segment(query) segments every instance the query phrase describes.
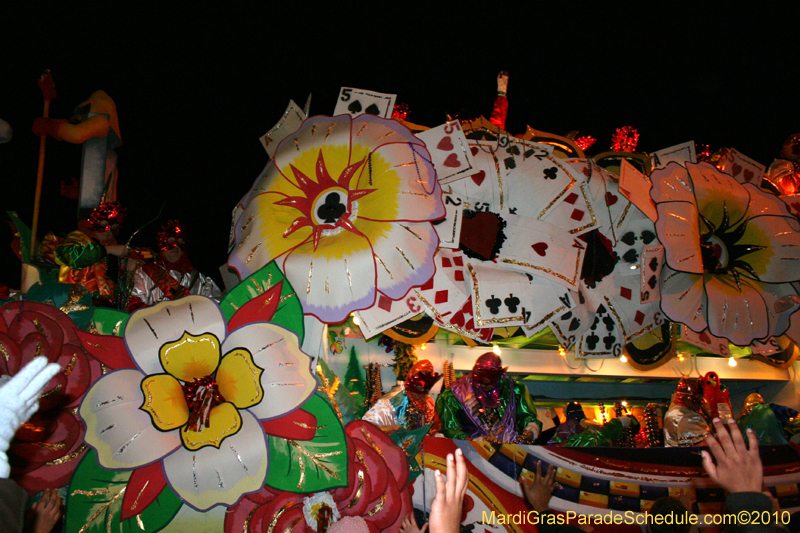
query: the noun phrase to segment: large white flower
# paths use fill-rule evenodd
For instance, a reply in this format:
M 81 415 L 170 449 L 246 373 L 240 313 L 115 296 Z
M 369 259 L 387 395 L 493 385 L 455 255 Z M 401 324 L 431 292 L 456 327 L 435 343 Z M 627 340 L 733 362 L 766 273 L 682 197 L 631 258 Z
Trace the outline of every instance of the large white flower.
M 297 408 L 315 392 L 316 381 L 311 371 L 311 358 L 299 350 L 297 337 L 290 331 L 270 323 L 253 323 L 242 326 L 229 334 L 223 314 L 215 302 L 202 296 L 190 296 L 176 301 L 166 301 L 132 314 L 125 332 L 126 346 L 137 369 L 117 370 L 101 378 L 86 395 L 79 412 L 87 426 L 86 443 L 96 449 L 100 465 L 110 469 L 132 469 L 161 460 L 166 479 L 178 495 L 193 508 L 205 510 L 219 504 L 234 505 L 242 495 L 262 488 L 267 474 L 268 458 L 267 442 L 260 421 L 282 416 Z
M 430 221 L 443 217 L 445 212 L 435 171 L 424 143 L 397 121 L 366 115 L 355 118 L 344 115 L 333 117 L 310 117 L 297 131 L 282 142 L 274 157 L 240 204 L 234 228 L 235 245 L 228 262 L 244 278 L 275 259 L 298 294 L 305 313 L 330 323 L 343 321 L 350 312 L 372 307 L 379 292 L 393 299 L 401 299 L 412 287 L 424 285 L 434 274 L 433 256 L 440 241 Z

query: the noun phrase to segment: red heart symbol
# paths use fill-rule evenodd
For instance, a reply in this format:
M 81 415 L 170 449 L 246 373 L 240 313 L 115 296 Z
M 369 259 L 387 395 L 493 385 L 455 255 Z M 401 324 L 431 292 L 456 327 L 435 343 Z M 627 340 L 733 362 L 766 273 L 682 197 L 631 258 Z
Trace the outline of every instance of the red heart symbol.
M 463 217 L 460 238 L 460 244 L 484 260 L 490 260 L 494 259 L 495 254 L 494 250 L 501 227 L 502 222 L 498 215 L 490 212 L 482 211 L 475 214 L 473 218 Z M 454 261 L 460 259 L 457 256 Z
M 486 176 L 486 175 L 485 171 L 481 170 L 481 171 L 477 173 L 472 175 L 471 177 L 473 181 L 476 185 L 480 186 L 484 180 Z
M 745 170 L 744 174 L 744 178 L 746 182 L 751 182 L 754 176 L 754 172 L 751 170 Z
M 711 340 L 708 334 L 704 331 L 699 335 L 699 340 L 707 344 L 711 344 Z
M 618 200 L 618 197 L 610 192 L 606 192 L 605 197 L 605 202 L 607 206 L 611 206 L 615 204 Z
M 456 155 L 457 154 L 450 154 L 443 163 L 444 166 L 454 168 L 459 167 L 461 164 Z
M 734 163 L 732 167 L 733 174 L 731 175 L 736 176 L 742 171 L 742 167 L 739 165 L 735 163 Z
M 474 146 L 470 148 L 471 153 L 473 156 L 477 154 L 479 150 L 477 147 Z
M 540 242 L 531 246 L 534 251 L 541 256 L 544 257 L 548 248 L 548 247 L 547 243 L 541 242 Z
M 439 142 L 437 146 L 437 149 L 444 151 L 448 151 L 453 150 L 454 146 L 453 145 L 450 137 L 443 137 Z

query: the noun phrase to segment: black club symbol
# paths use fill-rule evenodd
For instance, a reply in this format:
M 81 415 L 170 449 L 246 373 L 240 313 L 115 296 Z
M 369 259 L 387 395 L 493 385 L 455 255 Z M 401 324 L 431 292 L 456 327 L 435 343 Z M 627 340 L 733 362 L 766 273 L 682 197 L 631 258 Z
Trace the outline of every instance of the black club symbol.
M 334 192 L 332 192 L 326 196 L 324 204 L 317 209 L 317 215 L 319 219 L 324 220 L 325 223 L 334 223 L 346 212 L 346 207 L 340 201 L 340 195 Z

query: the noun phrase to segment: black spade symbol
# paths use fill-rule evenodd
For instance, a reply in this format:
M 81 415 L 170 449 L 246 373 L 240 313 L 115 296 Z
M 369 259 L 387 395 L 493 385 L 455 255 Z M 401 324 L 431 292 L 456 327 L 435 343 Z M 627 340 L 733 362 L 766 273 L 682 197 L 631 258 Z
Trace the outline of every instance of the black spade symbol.
M 653 257 L 655 258 L 652 258 L 649 264 L 650 269 L 653 271 L 655 271 L 658 266 L 659 263 L 657 258 Z
M 645 245 L 647 245 L 651 243 L 655 238 L 655 234 L 648 230 L 646 230 L 641 233 L 641 237 Z
M 317 213 L 318 218 L 324 220 L 325 223 L 334 223 L 346 212 L 346 207 L 341 203 L 339 194 L 335 193 L 329 193 L 325 199 L 325 203 L 318 208 Z
M 362 106 L 359 100 L 354 100 L 348 107 L 348 111 L 349 111 L 354 114 L 361 112 L 362 108 Z
M 627 262 L 630 263 L 634 263 L 638 261 L 638 254 L 635 249 L 630 249 L 623 255 L 623 259 Z
M 580 326 L 580 322 L 577 318 L 573 318 L 570 324 L 568 329 L 570 332 L 575 330 L 579 328 Z
M 376 116 L 380 114 L 380 110 L 377 105 L 373 103 L 374 104 L 372 104 L 366 108 L 365 113 L 373 115 L 377 115 Z
M 516 165 L 515 161 L 513 157 L 509 157 L 504 160 L 504 162 L 506 167 L 510 169 L 515 169 Z
M 657 283 L 657 280 L 655 274 L 648 279 L 647 283 L 651 289 L 654 289 Z
M 634 233 L 632 232 L 627 232 L 629 233 L 624 234 L 621 239 L 626 245 L 632 246 L 635 242 L 636 241 L 636 237 Z

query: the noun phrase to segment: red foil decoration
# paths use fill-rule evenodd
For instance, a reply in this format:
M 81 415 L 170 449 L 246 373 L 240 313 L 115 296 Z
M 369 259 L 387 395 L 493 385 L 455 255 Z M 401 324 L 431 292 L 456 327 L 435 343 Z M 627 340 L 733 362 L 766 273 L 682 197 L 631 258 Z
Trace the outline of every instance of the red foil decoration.
M 626 126 L 621 128 L 617 128 L 616 132 L 612 135 L 611 144 L 612 151 L 617 152 L 635 152 L 639 141 L 639 134 L 637 130 L 631 126 Z

